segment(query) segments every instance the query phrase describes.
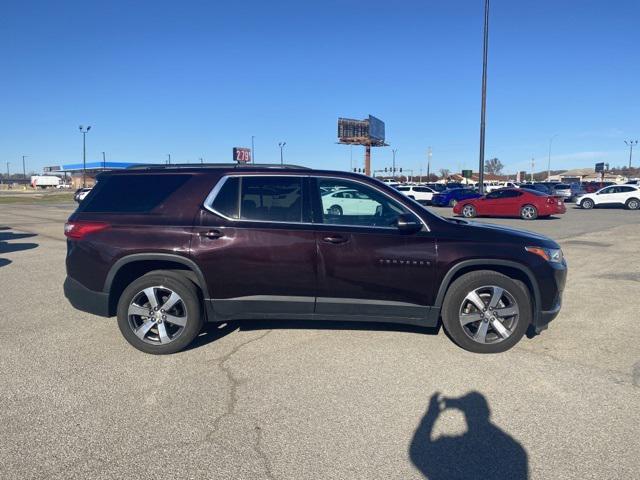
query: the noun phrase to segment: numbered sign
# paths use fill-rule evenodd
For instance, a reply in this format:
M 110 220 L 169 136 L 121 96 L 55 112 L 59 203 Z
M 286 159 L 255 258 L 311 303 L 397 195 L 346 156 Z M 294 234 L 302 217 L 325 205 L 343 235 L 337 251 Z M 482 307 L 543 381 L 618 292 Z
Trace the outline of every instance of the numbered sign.
M 251 162 L 251 149 L 244 147 L 233 147 L 233 158 L 235 162 L 242 163 L 247 163 Z

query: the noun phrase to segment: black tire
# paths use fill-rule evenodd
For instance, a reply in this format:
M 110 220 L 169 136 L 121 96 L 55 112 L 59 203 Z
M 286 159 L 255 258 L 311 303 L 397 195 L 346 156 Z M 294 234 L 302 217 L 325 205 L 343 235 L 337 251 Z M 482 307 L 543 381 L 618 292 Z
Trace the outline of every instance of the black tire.
M 442 319 L 445 330 L 452 340 L 463 349 L 476 353 L 500 353 L 512 348 L 524 335 L 532 321 L 532 311 L 529 291 L 525 285 L 520 281 L 494 271 L 483 270 L 468 273 L 455 280 L 449 288 L 446 294 L 442 309 Z M 473 339 L 461 324 L 460 311 L 468 294 L 485 286 L 497 286 L 508 292 L 518 305 L 519 313 L 514 321 L 510 335 L 494 343 L 480 343 Z M 492 331 L 486 336 L 492 335 L 497 339 L 498 333 Z M 485 320 L 479 320 L 479 324 Z
M 640 199 L 633 198 L 629 198 L 631 199 L 628 199 L 625 205 L 627 209 L 632 210 L 636 210 L 640 209 Z
M 463 206 L 462 211 L 462 216 L 466 218 L 475 218 L 477 215 L 477 209 L 472 205 L 468 204 Z
M 135 348 L 146 353 L 159 355 L 176 353 L 187 347 L 201 331 L 204 321 L 201 304 L 196 285 L 188 279 L 177 272 L 169 271 L 155 271 L 144 275 L 131 283 L 123 292 L 118 302 L 117 315 L 118 325 L 123 336 Z M 160 286 L 176 293 L 180 298 L 181 302 L 180 307 L 184 309 L 186 323 L 178 335 L 168 343 L 162 344 L 158 343 L 152 344 L 139 338 L 134 331 L 129 318 L 129 306 L 144 288 Z
M 334 205 L 329 208 L 328 212 L 330 215 L 339 216 L 343 215 L 343 210 L 341 206 L 337 205 Z
M 520 217 L 524 220 L 534 220 L 538 217 L 538 213 L 537 209 L 534 205 L 528 204 L 525 205 L 520 208 Z
M 594 204 L 593 200 L 587 198 L 587 199 L 582 200 L 580 204 L 580 207 L 584 209 L 591 209 L 593 208 L 595 204 Z

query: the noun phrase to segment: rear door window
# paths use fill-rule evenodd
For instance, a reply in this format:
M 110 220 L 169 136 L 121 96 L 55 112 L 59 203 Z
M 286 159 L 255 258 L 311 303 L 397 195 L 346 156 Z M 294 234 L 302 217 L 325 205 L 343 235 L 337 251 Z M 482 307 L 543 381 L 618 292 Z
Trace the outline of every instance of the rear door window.
M 97 213 L 144 213 L 149 212 L 161 206 L 167 198 L 183 185 L 190 177 L 190 175 L 180 174 L 176 175 L 170 174 L 138 174 L 124 175 L 116 174 L 100 180 L 94 189 L 80 205 L 78 211 Z

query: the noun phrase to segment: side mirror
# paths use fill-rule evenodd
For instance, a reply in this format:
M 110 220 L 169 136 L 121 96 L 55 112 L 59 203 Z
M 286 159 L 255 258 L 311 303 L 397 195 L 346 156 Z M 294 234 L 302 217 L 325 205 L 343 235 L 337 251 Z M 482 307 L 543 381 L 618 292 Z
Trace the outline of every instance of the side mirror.
M 400 232 L 409 234 L 419 232 L 422 228 L 422 224 L 415 216 L 407 214 L 402 214 L 397 217 L 396 222 L 396 226 Z

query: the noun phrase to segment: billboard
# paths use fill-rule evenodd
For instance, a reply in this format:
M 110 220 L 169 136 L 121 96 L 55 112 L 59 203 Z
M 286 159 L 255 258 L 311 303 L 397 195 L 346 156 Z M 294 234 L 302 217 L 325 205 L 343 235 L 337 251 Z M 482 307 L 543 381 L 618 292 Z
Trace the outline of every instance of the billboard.
M 244 147 L 233 147 L 233 160 L 239 163 L 251 163 L 251 149 Z
M 341 142 L 347 143 L 367 145 L 383 145 L 385 138 L 385 126 L 384 122 L 377 118 L 369 115 L 368 119 L 362 120 L 351 119 L 342 117 L 338 118 L 338 137 Z
M 373 116 L 369 115 L 368 123 L 369 125 L 369 138 L 373 140 L 378 140 L 376 141 L 384 142 L 385 138 L 385 126 L 384 122 L 377 118 Z
M 338 118 L 338 138 L 342 140 L 347 140 L 364 139 L 368 137 L 368 122 L 365 120 L 360 120 L 345 118 Z

